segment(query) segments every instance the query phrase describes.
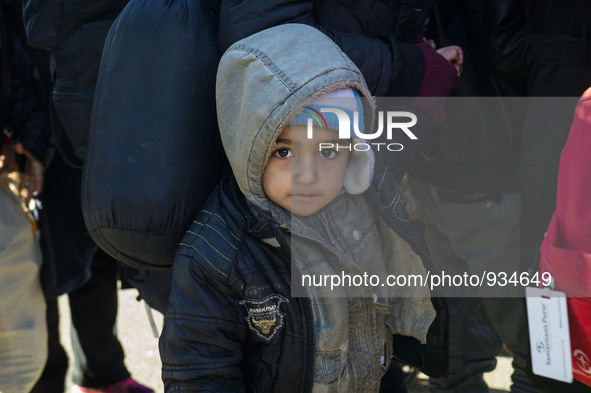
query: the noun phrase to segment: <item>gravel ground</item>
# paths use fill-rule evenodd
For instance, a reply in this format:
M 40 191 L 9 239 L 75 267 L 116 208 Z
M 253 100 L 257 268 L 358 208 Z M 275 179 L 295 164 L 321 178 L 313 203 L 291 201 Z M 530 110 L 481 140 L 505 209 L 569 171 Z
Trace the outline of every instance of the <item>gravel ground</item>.
M 126 366 L 135 379 L 153 388 L 158 393 L 163 393 L 163 385 L 160 378 L 160 372 L 161 364 L 158 352 L 158 340 L 154 335 L 148 317 L 144 303 L 136 301 L 137 293 L 134 289 L 119 291 L 120 308 L 117 325 L 118 333 L 123 345 L 126 355 Z M 505 392 L 509 391 L 510 381 L 510 374 L 512 373 L 511 358 L 507 357 L 499 357 L 497 368 L 484 376 L 491 389 L 491 393 Z M 60 331 L 62 342 L 70 357 L 72 357 L 69 330 L 70 326 L 67 298 L 62 296 L 59 300 L 61 319 Z M 428 392 L 427 385 L 427 380 L 424 375 L 420 375 L 410 388 L 408 393 L 423 393 Z M 162 315 L 152 310 L 158 333 L 162 327 Z M 71 382 L 68 374 L 66 392 L 71 390 Z

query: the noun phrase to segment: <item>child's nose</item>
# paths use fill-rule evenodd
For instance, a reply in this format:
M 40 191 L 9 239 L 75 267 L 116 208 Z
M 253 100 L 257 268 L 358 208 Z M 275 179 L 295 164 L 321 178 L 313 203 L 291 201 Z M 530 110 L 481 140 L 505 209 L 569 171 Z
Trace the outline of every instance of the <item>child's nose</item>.
M 314 184 L 317 180 L 316 164 L 314 159 L 312 158 L 303 157 L 296 160 L 292 161 L 292 175 L 293 173 L 292 181 L 302 184 Z

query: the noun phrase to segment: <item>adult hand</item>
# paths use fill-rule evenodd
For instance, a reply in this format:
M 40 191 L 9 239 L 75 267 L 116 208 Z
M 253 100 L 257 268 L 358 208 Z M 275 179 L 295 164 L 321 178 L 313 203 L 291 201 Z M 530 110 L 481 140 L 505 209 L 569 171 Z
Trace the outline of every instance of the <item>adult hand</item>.
M 18 167 L 17 163 L 16 154 L 12 145 L 8 144 L 4 144 L 2 147 L 0 157 L 0 174 L 6 174 L 14 172 L 18 170 Z
M 27 195 L 25 201 L 28 206 L 31 198 L 42 192 L 44 167 L 32 154 L 23 148 L 22 144 L 16 143 L 14 149 L 18 154 L 24 154 L 26 157 L 24 172 L 18 187 L 19 192 L 23 189 L 27 189 Z
M 463 65 L 463 53 L 462 48 L 456 45 L 447 46 L 442 48 L 436 49 L 436 52 L 443 56 L 444 58 L 452 63 L 456 69 L 458 78 L 461 74 Z
M 436 44 L 434 40 L 432 39 L 428 39 L 421 34 L 421 38 L 422 37 L 420 42 L 424 42 L 428 44 L 435 50 L 436 48 Z

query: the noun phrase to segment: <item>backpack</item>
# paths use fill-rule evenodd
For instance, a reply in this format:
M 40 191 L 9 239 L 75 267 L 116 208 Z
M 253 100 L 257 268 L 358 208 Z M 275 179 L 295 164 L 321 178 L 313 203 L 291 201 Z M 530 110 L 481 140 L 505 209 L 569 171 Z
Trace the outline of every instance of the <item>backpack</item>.
M 217 16 L 199 0 L 131 0 L 113 23 L 106 40 L 100 66 L 91 121 L 82 185 L 82 206 L 86 226 L 97 245 L 119 261 L 137 269 L 158 269 L 172 266 L 178 243 L 205 200 L 228 168 L 217 127 L 214 84 L 220 55 L 217 44 Z

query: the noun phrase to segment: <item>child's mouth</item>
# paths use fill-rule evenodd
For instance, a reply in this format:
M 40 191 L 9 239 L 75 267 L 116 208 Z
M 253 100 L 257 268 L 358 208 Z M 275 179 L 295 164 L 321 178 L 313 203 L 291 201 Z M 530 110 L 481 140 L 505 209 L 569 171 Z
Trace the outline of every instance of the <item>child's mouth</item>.
M 299 193 L 295 194 L 292 194 L 297 197 L 302 197 L 307 198 L 316 197 L 320 195 L 321 194 L 311 193 Z

